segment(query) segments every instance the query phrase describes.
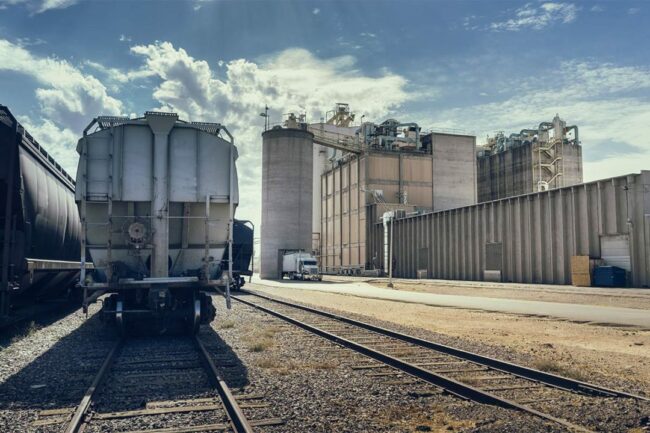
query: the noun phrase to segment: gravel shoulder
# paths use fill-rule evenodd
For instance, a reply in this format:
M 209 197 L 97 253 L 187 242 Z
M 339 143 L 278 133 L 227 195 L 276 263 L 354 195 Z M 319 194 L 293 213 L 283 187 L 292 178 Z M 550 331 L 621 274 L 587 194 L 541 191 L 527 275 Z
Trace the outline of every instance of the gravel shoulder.
M 627 328 L 581 324 L 549 318 L 531 317 L 517 315 L 412 304 L 290 288 L 270 287 L 251 283 L 247 288 L 292 300 L 356 316 L 368 321 L 490 356 L 494 356 L 547 371 L 637 393 L 650 394 L 650 331 Z
M 234 388 L 235 392 L 263 394 L 273 409 L 271 415 L 283 418 L 286 423 L 279 428 L 256 428 L 261 433 L 280 432 L 284 433 L 303 432 L 317 433 L 336 432 L 516 432 L 527 431 L 544 432 L 565 431 L 561 427 L 547 423 L 529 416 L 498 408 L 467 402 L 441 393 L 438 389 L 423 382 L 415 381 L 407 376 L 391 373 L 392 369 L 370 370 L 353 369 L 352 366 L 367 365 L 371 360 L 275 318 L 234 301 L 232 310 L 223 309 L 223 299 L 214 298 L 218 311 L 212 326 L 219 336 L 236 354 L 247 372 L 246 383 L 240 388 Z M 224 378 L 228 381 L 228 372 L 224 370 Z
M 89 319 L 79 309 L 42 327 L 36 325 L 28 326 L 23 332 L 14 336 L 0 346 L 0 432 L 15 433 L 35 432 L 40 433 L 61 431 L 61 424 L 37 427 L 32 424 L 38 419 L 40 411 L 49 409 L 72 408 L 80 401 L 116 337 L 98 318 L 95 314 L 99 307 L 97 304 L 91 306 Z

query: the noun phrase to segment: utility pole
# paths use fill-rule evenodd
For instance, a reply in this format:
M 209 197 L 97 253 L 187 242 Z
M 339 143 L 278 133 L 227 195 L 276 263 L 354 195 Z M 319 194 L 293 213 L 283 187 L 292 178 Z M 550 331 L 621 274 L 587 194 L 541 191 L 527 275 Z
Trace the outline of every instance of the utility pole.
M 269 118 L 268 113 L 269 109 L 268 105 L 265 105 L 265 111 L 262 113 L 260 113 L 260 116 L 265 118 L 264 129 L 264 131 L 268 130 L 269 124 Z
M 390 232 L 389 255 L 389 281 L 386 287 L 393 288 L 393 283 L 393 242 L 394 224 L 394 220 L 395 216 L 393 212 L 390 219 Z

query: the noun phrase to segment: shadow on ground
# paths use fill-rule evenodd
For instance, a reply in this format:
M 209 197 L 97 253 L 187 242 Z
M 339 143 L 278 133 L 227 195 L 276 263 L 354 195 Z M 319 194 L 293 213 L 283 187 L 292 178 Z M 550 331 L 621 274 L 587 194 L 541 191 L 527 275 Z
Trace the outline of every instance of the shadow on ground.
M 79 403 L 105 358 L 118 339 L 118 335 L 112 327 L 102 322 L 97 314 L 92 316 L 72 332 L 59 340 L 51 348 L 0 384 L 0 431 L 16 431 L 27 432 L 36 431 L 36 427 L 26 426 L 16 427 L 20 417 L 34 419 L 36 411 L 47 409 L 69 408 L 74 407 Z M 224 380 L 233 388 L 245 387 L 249 382 L 247 369 L 228 345 L 209 326 L 202 326 L 200 337 L 218 368 Z M 129 347 L 135 346 L 145 361 L 152 351 L 148 349 L 157 345 L 170 345 L 169 338 L 183 338 L 186 342 L 191 341 L 189 337 L 152 336 L 148 337 L 141 337 L 127 339 Z M 160 393 L 154 393 L 156 398 L 172 399 L 193 398 L 188 393 L 188 386 L 169 386 Z M 0 357 L 9 358 L 9 365 L 12 357 L 26 356 L 24 352 L 20 353 L 10 345 L 0 353 Z M 129 409 L 133 399 L 128 398 L 129 385 L 125 384 L 120 390 L 126 397 L 123 410 Z M 145 375 L 151 373 L 155 374 L 158 367 L 148 365 Z M 109 378 L 103 386 L 115 388 L 116 383 Z M 112 405 L 114 410 L 120 410 L 120 401 L 114 401 Z M 119 362 L 127 345 L 126 343 L 115 362 Z M 150 400 L 146 394 L 139 402 Z

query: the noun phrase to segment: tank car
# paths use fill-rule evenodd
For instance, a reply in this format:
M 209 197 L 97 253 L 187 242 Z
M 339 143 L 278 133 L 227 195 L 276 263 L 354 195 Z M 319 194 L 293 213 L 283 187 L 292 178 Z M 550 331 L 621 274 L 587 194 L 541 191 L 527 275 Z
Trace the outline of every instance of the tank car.
M 73 285 L 79 273 L 80 241 L 81 226 L 74 198 L 75 182 L 61 167 L 21 125 L 6 106 L 0 105 L 0 151 L 4 157 L 0 159 L 0 242 L 2 246 L 0 301 L 0 326 L 13 322 L 20 307 L 30 305 L 40 300 L 59 297 Z
M 208 292 L 223 289 L 229 307 L 229 291 L 233 280 L 232 261 L 223 262 L 224 252 L 232 250 L 234 213 L 239 200 L 236 167 L 237 151 L 232 136 L 224 126 L 216 123 L 187 122 L 180 120 L 176 113 L 146 112 L 144 117 L 133 119 L 122 117 L 96 117 L 86 129 L 76 148 L 79 154 L 76 197 L 82 224 L 81 245 L 93 262 L 94 270 L 88 274 L 82 265 L 80 280 L 84 293 L 84 308 L 104 294 L 111 294 L 103 300 L 102 315 L 114 319 L 120 329 L 124 330 L 132 319 L 147 316 L 165 328 L 176 319 L 186 322 L 194 332 L 201 324 L 213 320 L 215 311 Z M 82 253 L 80 261 L 85 262 L 86 256 Z
M 244 276 L 252 276 L 253 272 L 252 265 L 254 234 L 254 227 L 252 222 L 247 220 L 235 220 L 234 225 L 233 248 L 233 281 L 232 288 L 237 290 L 244 286 L 245 282 Z M 228 260 L 228 251 L 224 256 L 224 265 Z

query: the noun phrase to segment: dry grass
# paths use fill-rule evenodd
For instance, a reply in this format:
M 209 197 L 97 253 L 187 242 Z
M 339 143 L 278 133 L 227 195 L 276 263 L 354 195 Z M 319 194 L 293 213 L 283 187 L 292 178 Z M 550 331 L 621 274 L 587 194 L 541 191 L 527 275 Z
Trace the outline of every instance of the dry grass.
M 465 375 L 457 378 L 458 381 L 463 383 L 474 387 L 478 386 L 483 382 L 479 380 L 474 376 L 469 375 Z
M 260 359 L 255 361 L 255 365 L 261 368 L 268 369 L 275 369 L 282 368 L 286 366 L 287 362 L 280 359 L 276 357 L 265 357 L 267 358 Z
M 277 333 L 281 331 L 281 329 L 277 327 L 271 326 L 268 327 L 257 331 L 261 336 L 268 338 L 273 338 Z
M 233 320 L 225 320 L 221 322 L 220 322 L 218 326 L 221 329 L 230 329 L 235 327 L 235 321 Z
M 565 365 L 551 359 L 547 358 L 543 358 L 537 360 L 533 362 L 533 368 L 550 373 L 578 380 L 585 381 L 588 379 L 587 375 L 582 371 L 570 366 Z
M 275 335 L 281 330 L 275 327 L 269 327 L 262 329 L 255 329 L 245 334 L 244 340 L 247 345 L 249 350 L 253 352 L 263 352 L 272 347 L 275 342 Z
M 274 356 L 270 356 L 255 361 L 255 366 L 265 369 L 273 370 L 276 374 L 285 375 L 289 374 L 293 370 L 295 369 L 295 365 L 292 361 L 284 359 Z
M 459 420 L 449 414 L 442 408 L 435 404 L 430 406 L 430 410 L 423 412 L 421 408 L 416 406 L 405 406 L 403 405 L 385 408 L 378 418 L 380 422 L 397 430 L 404 431 L 447 433 L 465 431 L 470 428 L 475 427 L 475 422 L 468 420 Z
M 270 339 L 262 337 L 250 337 L 252 338 L 247 338 L 247 342 L 248 348 L 251 352 L 262 352 L 268 349 L 273 346 L 274 342 Z

